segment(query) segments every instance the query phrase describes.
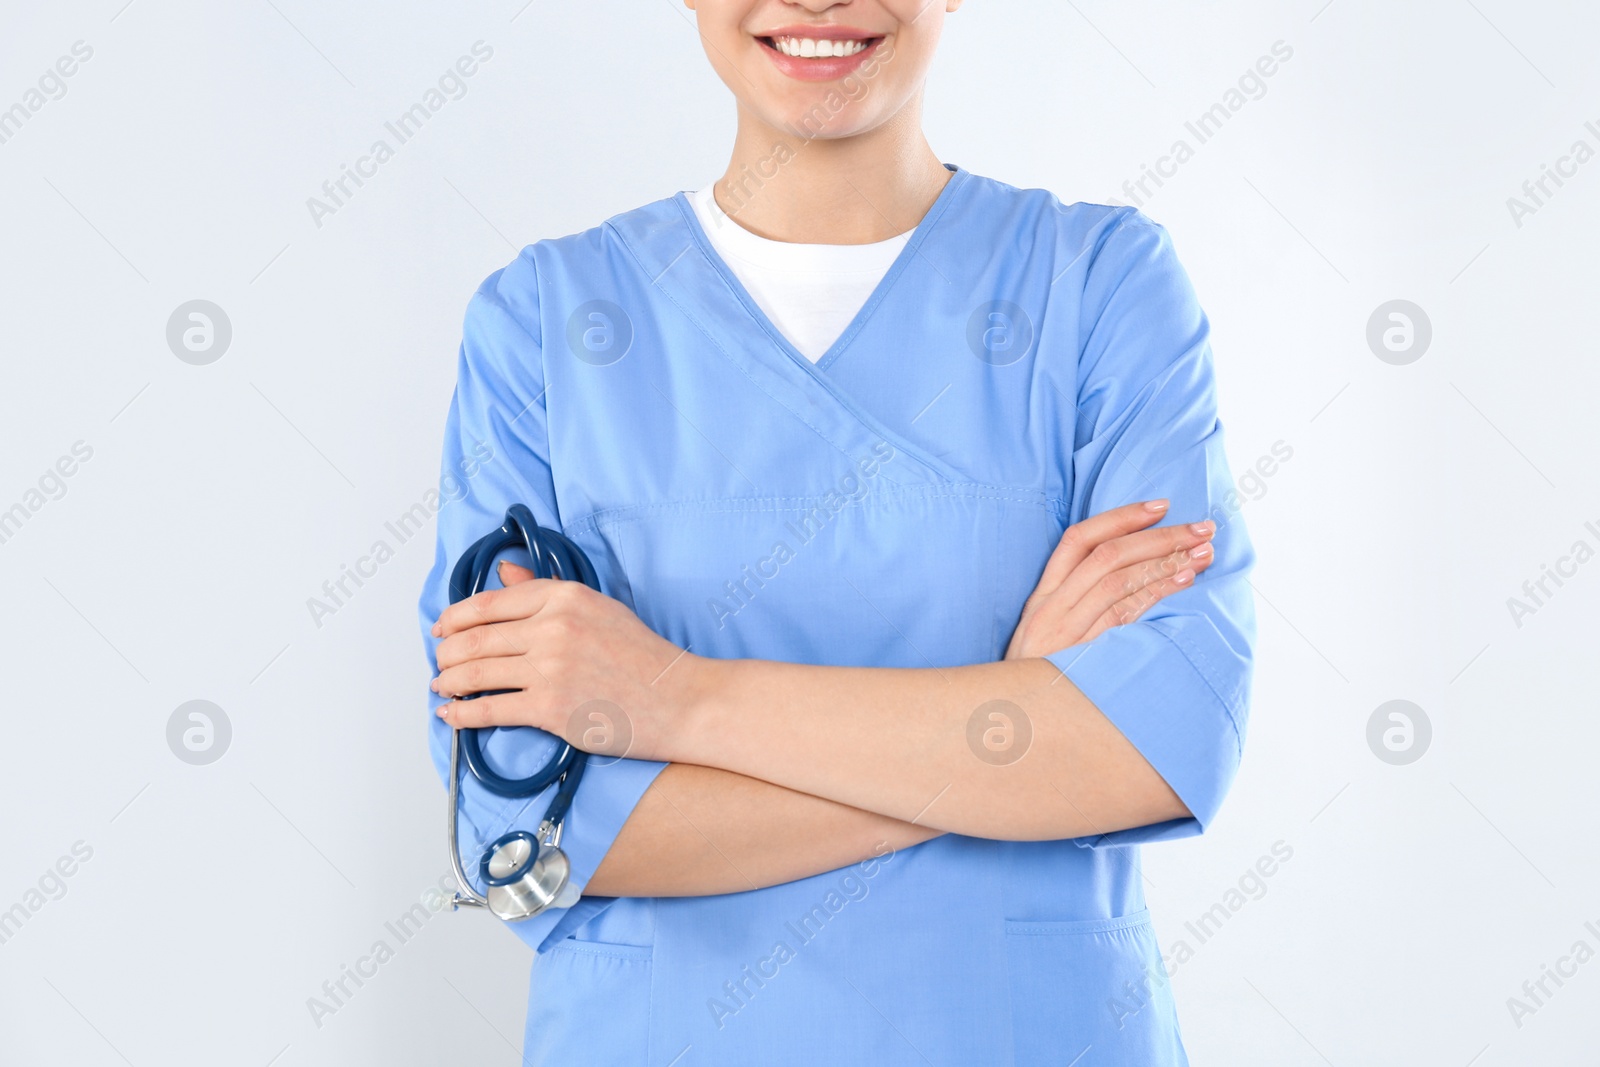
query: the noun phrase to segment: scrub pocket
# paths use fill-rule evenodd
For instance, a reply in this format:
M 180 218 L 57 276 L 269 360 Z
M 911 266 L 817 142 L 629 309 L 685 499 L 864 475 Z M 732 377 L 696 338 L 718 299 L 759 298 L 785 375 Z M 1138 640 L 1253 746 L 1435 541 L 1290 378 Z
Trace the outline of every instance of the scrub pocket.
M 1155 940 L 1147 908 L 1119 918 L 1069 921 L 1006 920 L 1005 931 L 1016 1066 L 1090 1067 L 1186 1065 L 1168 980 Z
M 523 1059 L 528 1066 L 586 1064 L 641 1064 L 647 1062 L 652 960 L 652 947 L 567 938 L 535 957 L 532 967 Z

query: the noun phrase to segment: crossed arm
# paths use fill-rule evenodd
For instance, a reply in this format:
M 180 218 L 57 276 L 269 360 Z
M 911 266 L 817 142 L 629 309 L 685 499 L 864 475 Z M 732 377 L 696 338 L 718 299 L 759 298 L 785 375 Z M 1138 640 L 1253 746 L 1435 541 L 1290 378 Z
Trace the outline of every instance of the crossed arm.
M 613 896 L 703 895 L 764 887 L 847 866 L 890 847 L 898 850 L 950 831 L 1001 839 L 1068 838 L 1187 816 L 1183 804 L 1127 740 L 1047 660 L 1032 658 L 944 670 L 814 668 L 762 661 L 723 661 L 733 667 L 718 691 L 725 748 L 711 756 L 749 772 L 673 761 L 647 789 L 587 888 L 591 894 Z M 983 763 L 966 746 L 967 719 L 979 706 L 996 699 L 1012 701 L 1034 726 L 1029 758 L 1003 767 Z M 792 716 L 803 709 L 814 721 L 795 725 Z M 740 707 L 764 709 L 760 715 L 729 714 Z
M 1137 618 L 1160 598 L 1185 587 L 1211 562 L 1211 524 L 1149 528 L 1163 516 L 1165 501 L 1116 508 L 1067 529 L 1024 610 L 1004 661 L 944 669 L 850 668 L 697 657 L 659 638 L 620 603 L 577 584 L 536 579 L 520 568 L 504 564 L 505 589 L 483 593 L 448 608 L 440 617 L 436 691 L 450 697 L 490 690 L 513 691 L 443 704 L 438 711 L 454 728 L 530 724 L 602 753 L 568 723 L 568 711 L 588 699 L 603 698 L 626 710 L 630 728 L 626 755 L 669 762 L 637 804 L 585 891 L 600 896 L 708 895 L 770 886 L 845 866 L 889 847 L 900 849 L 948 832 L 1012 841 L 1070 838 L 1183 818 L 1189 814 L 1173 790 L 1097 708 L 1045 656 Z M 992 724 L 1023 749 L 985 759 L 972 746 Z

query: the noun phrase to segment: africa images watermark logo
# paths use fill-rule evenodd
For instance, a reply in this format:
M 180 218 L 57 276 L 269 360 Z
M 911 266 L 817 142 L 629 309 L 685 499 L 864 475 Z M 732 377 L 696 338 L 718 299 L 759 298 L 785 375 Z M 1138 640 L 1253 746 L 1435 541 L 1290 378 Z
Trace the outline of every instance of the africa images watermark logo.
M 71 45 L 70 52 L 59 57 L 54 64 L 40 74 L 34 85 L 24 90 L 17 101 L 0 109 L 0 145 L 6 144 L 20 133 L 24 126 L 50 102 L 62 99 L 69 91 L 68 80 L 94 56 L 94 48 L 81 38 Z
M 94 456 L 94 448 L 81 438 L 70 446 L 70 452 L 60 456 L 44 470 L 33 486 L 28 487 L 16 502 L 7 507 L 0 503 L 0 545 L 8 543 L 19 533 L 27 522 L 50 502 L 62 499 L 69 490 L 68 480 Z
M 321 596 L 313 595 L 307 598 L 306 607 L 314 627 L 320 630 L 327 619 L 342 610 L 368 581 L 376 577 L 381 567 L 395 557 L 398 549 L 426 530 L 428 523 L 446 506 L 465 497 L 469 490 L 467 480 L 476 476 L 483 467 L 494 459 L 493 447 L 482 441 L 473 443 L 469 453 L 459 461 L 461 477 L 448 470 L 442 475 L 439 488 L 427 488 L 422 498 L 394 519 L 384 523 L 384 530 L 390 536 L 377 538 L 365 553 L 356 559 L 353 565 L 341 563 L 339 573 L 323 582 Z
M 784 566 L 797 557 L 797 551 L 813 541 L 845 508 L 859 504 L 871 491 L 883 465 L 896 456 L 894 446 L 880 440 L 872 446 L 873 457 L 862 457 L 856 462 L 856 472 L 845 475 L 797 519 L 786 520 L 783 527 L 786 537 L 775 538 L 772 549 L 753 564 L 741 564 L 739 577 L 724 582 L 724 595 L 707 599 L 707 606 L 720 629 L 750 605 L 767 583 L 777 578 Z
M 468 82 L 494 54 L 493 48 L 480 39 L 471 45 L 470 54 L 462 55 L 413 103 L 392 120 L 383 123 L 388 136 L 377 138 L 353 164 L 341 164 L 340 173 L 322 184 L 321 197 L 314 195 L 307 199 L 306 206 L 316 228 L 321 229 L 325 218 L 338 213 L 368 181 L 376 177 L 380 167 L 394 158 L 399 148 L 414 138 L 428 122 L 450 102 L 462 99 L 468 92 Z
M 1576 539 L 1566 553 L 1556 558 L 1554 563 L 1542 563 L 1539 575 L 1525 580 L 1521 589 L 1521 596 L 1514 595 L 1507 598 L 1506 605 L 1511 618 L 1517 629 L 1522 629 L 1526 619 L 1538 613 L 1571 580 L 1578 577 L 1580 568 L 1598 555 L 1595 545 L 1600 545 L 1600 523 L 1590 521 L 1585 523 L 1584 531 L 1587 536 Z
M 1196 157 L 1198 149 L 1217 137 L 1228 123 L 1252 102 L 1262 100 L 1269 92 L 1269 81 L 1295 54 L 1292 46 L 1280 39 L 1230 86 L 1210 108 L 1184 124 L 1185 135 L 1175 139 L 1168 152 L 1157 158 L 1154 164 L 1144 164 L 1138 177 L 1124 181 L 1120 190 L 1127 199 L 1110 198 L 1107 202 L 1114 206 L 1132 206 L 1141 210 L 1168 181 L 1177 177 L 1181 168 Z
M 1526 1019 L 1537 1014 L 1566 985 L 1566 981 L 1577 977 L 1580 968 L 1596 957 L 1596 950 L 1586 937 L 1579 937 L 1571 946 L 1568 952 L 1557 958 L 1554 965 L 1541 963 L 1539 976 L 1523 981 L 1519 994 L 1507 998 L 1506 1005 L 1511 1019 L 1518 1030 L 1522 1029 Z M 1593 920 L 1584 923 L 1584 932 L 1600 943 L 1600 926 Z
M 453 872 L 446 872 L 422 892 L 419 900 L 393 919 L 383 922 L 384 935 L 376 938 L 365 953 L 357 957 L 353 965 L 341 962 L 337 973 L 323 982 L 319 991 L 306 998 L 305 1006 L 316 1029 L 322 1029 L 328 1019 L 341 1011 L 368 982 L 378 976 L 382 965 L 394 959 L 399 949 L 412 941 L 433 916 L 450 908 L 457 885 Z
M 1566 153 L 1557 158 L 1553 164 L 1543 163 L 1539 174 L 1524 181 L 1519 194 L 1507 198 L 1507 209 L 1516 228 L 1521 229 L 1527 220 L 1545 207 L 1556 197 L 1569 181 L 1578 177 L 1582 168 L 1595 159 L 1600 152 L 1596 147 L 1600 142 L 1600 122 L 1590 120 L 1584 127 L 1585 136 L 1575 140 Z
M 69 888 L 68 880 L 94 856 L 94 848 L 82 839 L 71 844 L 70 855 L 62 854 L 37 880 L 35 886 L 28 887 L 19 901 L 0 913 L 0 945 L 5 945 L 18 935 L 27 922 L 50 902 L 58 901 L 67 895 Z
M 1137 979 L 1128 979 L 1120 991 L 1114 991 L 1107 999 L 1107 1009 L 1121 1031 L 1127 1021 L 1150 1005 L 1159 990 L 1164 989 L 1180 966 L 1195 958 L 1198 949 L 1214 939 L 1251 901 L 1258 901 L 1268 894 L 1270 879 L 1293 859 L 1293 846 L 1279 839 L 1229 886 L 1218 901 L 1184 926 L 1187 935 L 1173 942 L 1167 953 L 1146 965 Z
M 879 842 L 872 856 L 842 871 L 820 901 L 798 916 L 783 923 L 783 936 L 776 939 L 770 951 L 753 963 L 742 966 L 737 977 L 724 981 L 720 995 L 707 997 L 707 1008 L 718 1030 L 750 1004 L 768 984 L 778 978 L 785 966 L 794 960 L 802 949 L 820 935 L 831 921 L 850 904 L 866 899 L 871 889 L 870 882 L 897 853 L 887 842 Z

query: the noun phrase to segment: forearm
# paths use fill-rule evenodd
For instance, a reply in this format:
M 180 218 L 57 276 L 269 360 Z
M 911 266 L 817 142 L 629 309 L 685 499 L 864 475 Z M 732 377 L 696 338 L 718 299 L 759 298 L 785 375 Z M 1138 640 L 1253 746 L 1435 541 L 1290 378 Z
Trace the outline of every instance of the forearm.
M 997 839 L 1032 840 L 1078 837 L 1187 817 L 1187 808 L 1138 751 L 1054 665 L 1042 659 L 1022 659 L 945 669 L 823 668 L 765 660 L 699 660 L 696 696 L 681 734 L 673 740 L 673 759 L 724 769 L 855 808 L 956 833 Z M 997 709 L 1011 721 L 1013 751 L 985 752 L 980 745 L 985 731 L 1005 728 L 1005 721 L 988 718 Z M 984 707 L 975 731 L 972 719 Z
M 837 869 L 938 836 L 942 831 L 852 807 L 722 769 L 672 763 L 657 776 L 640 800 L 584 891 L 589 896 L 703 896 L 762 888 Z

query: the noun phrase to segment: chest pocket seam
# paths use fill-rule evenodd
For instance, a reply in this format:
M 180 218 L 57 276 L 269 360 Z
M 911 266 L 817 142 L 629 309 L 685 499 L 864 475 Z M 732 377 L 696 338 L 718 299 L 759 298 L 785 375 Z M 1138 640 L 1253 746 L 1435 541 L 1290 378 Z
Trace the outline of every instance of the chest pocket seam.
M 803 513 L 826 505 L 827 495 L 800 496 L 726 497 L 705 499 L 684 499 L 625 505 L 599 509 L 562 526 L 568 537 L 579 531 L 592 530 L 596 533 L 655 514 L 670 514 L 688 512 L 704 513 L 791 512 Z M 1052 513 L 1063 523 L 1069 503 L 1064 499 L 1035 491 L 980 483 L 930 483 L 921 485 L 885 487 L 874 491 L 873 497 L 914 497 L 931 500 L 955 498 L 996 501 L 1036 507 Z M 844 508 L 860 506 L 861 500 L 848 500 Z

